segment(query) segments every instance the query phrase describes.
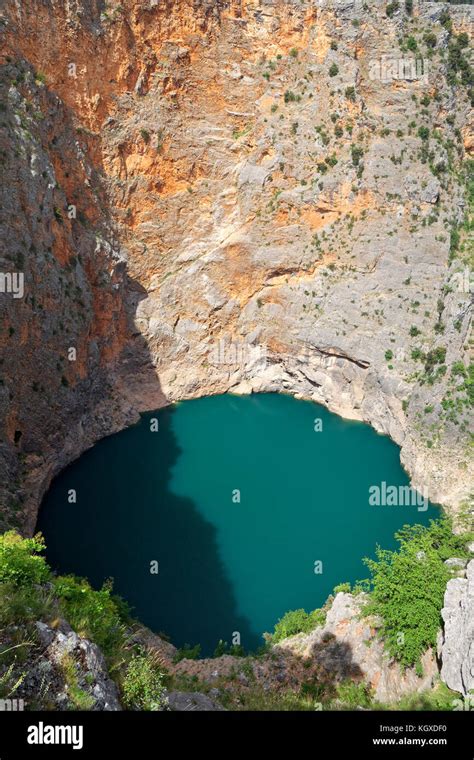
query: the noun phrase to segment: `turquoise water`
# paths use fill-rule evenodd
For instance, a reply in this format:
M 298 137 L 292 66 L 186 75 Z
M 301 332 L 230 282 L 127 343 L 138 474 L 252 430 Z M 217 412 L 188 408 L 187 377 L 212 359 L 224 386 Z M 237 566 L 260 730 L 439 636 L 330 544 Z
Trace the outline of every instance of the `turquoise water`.
M 407 485 L 408 480 L 399 462 L 399 447 L 364 424 L 344 420 L 317 405 L 275 393 L 240 397 L 225 395 L 189 401 L 143 416 L 139 424 L 98 443 L 56 478 L 41 508 L 38 527 L 46 537 L 48 559 L 56 570 L 87 576 L 96 588 L 107 578 L 113 577 L 116 591 L 133 606 L 135 615 L 155 631 L 167 633 L 176 645 L 201 643 L 203 656 L 212 653 L 219 639 L 231 642 L 233 633 L 239 631 L 244 649 L 255 650 L 263 643 L 262 637 L 287 610 L 303 607 L 309 611 L 322 605 L 335 584 L 368 576 L 361 557 L 374 555 L 375 546 L 395 547 L 394 532 L 405 523 L 426 523 L 439 512 L 433 505 L 423 512 L 415 506 L 369 506 L 369 486 L 378 484 Z M 69 489 L 76 489 L 77 503 L 68 503 Z M 158 419 L 158 432 L 151 432 L 150 420 Z M 323 431 L 315 432 L 315 418 L 321 419 Z M 149 572 L 153 561 L 158 562 L 159 573 Z

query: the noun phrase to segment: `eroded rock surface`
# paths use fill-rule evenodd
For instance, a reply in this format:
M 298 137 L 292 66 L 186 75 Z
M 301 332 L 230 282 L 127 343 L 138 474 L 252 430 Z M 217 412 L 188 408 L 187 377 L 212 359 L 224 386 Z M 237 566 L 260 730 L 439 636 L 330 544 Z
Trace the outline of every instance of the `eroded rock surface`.
M 344 416 L 366 421 L 401 445 L 401 459 L 417 488 L 426 488 L 431 498 L 455 509 L 467 496 L 473 471 L 467 448 L 469 421 L 465 367 L 469 366 L 470 283 L 466 260 L 454 237 L 467 208 L 465 164 L 473 149 L 470 102 L 466 87 L 448 78 L 448 48 L 453 34 L 472 31 L 472 7 L 450 7 L 454 32 L 440 23 L 442 3 L 416 3 L 412 18 L 401 8 L 389 19 L 383 0 L 372 0 L 369 11 L 359 2 L 262 2 L 251 0 L 147 2 L 128 0 L 105 7 L 94 0 L 7 2 L 0 20 L 4 41 L 1 68 L 3 178 L 1 268 L 25 271 L 25 298 L 0 294 L 2 308 L 0 414 L 0 485 L 6 523 L 33 530 L 39 500 L 56 472 L 98 438 L 136 420 L 138 412 L 171 401 L 218 392 L 285 391 L 320 402 Z M 427 69 L 393 79 L 382 74 L 382 62 L 416 57 L 406 45 L 412 36 Z M 71 346 L 77 349 L 77 360 L 68 359 Z
M 447 585 L 442 613 L 444 628 L 440 644 L 441 670 L 441 678 L 449 688 L 467 697 L 474 688 L 474 559 L 468 564 L 465 578 L 452 578 Z
M 420 678 L 412 667 L 404 671 L 384 650 L 383 642 L 377 636 L 374 627 L 374 621 L 360 616 L 364 601 L 363 595 L 355 597 L 347 593 L 338 593 L 335 598 L 328 612 L 325 625 L 306 635 L 302 634 L 283 641 L 278 647 L 304 658 L 312 658 L 330 676 L 334 677 L 340 682 L 346 679 L 361 680 L 372 687 L 375 700 L 384 703 L 396 701 L 406 694 L 425 691 L 432 686 L 438 673 L 436 662 L 433 652 L 429 650 L 423 655 L 421 663 L 423 674 Z
M 19 684 L 14 696 L 24 699 L 27 709 L 39 709 L 72 710 L 83 709 L 101 711 L 114 711 L 122 709 L 119 700 L 118 690 L 108 673 L 104 657 L 98 646 L 74 632 L 66 621 L 60 621 L 55 629 L 39 620 L 36 624 L 39 645 L 32 650 L 32 657 L 17 665 L 19 677 Z M 8 642 L 8 630 L 2 633 L 2 645 Z

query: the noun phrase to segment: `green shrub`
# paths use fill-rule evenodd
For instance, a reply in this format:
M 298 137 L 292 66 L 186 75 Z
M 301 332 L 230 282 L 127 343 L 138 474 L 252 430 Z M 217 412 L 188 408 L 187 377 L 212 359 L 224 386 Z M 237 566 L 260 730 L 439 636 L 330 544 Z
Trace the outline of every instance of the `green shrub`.
M 334 62 L 330 67 L 328 72 L 330 77 L 334 77 L 335 76 L 339 73 L 339 69 L 337 65 Z
M 446 356 L 446 348 L 441 346 L 430 350 L 425 357 L 425 371 L 427 374 L 431 373 L 433 369 L 436 364 L 443 364 L 445 360 Z
M 276 643 L 288 637 L 299 633 L 311 631 L 319 625 L 323 625 L 325 620 L 325 615 L 323 611 L 318 609 L 308 613 L 303 609 L 296 610 L 288 612 L 276 623 L 272 637 L 272 643 Z
M 73 658 L 69 655 L 65 654 L 60 663 L 60 667 L 67 685 L 68 696 L 72 703 L 73 709 L 82 710 L 90 710 L 95 703 L 95 699 L 92 695 L 81 689 L 78 683 L 77 672 L 77 667 Z
M 424 34 L 423 39 L 424 42 L 428 48 L 435 48 L 437 43 L 437 39 L 436 35 L 432 32 L 428 32 Z
M 124 622 L 112 594 L 112 586 L 111 582 L 106 582 L 100 590 L 94 590 L 86 580 L 71 575 L 55 578 L 53 582 L 55 591 L 58 597 L 62 613 L 72 627 L 79 635 L 92 640 L 101 648 L 107 658 L 117 658 L 125 643 L 126 638 Z
M 30 585 L 43 583 L 50 578 L 50 571 L 44 557 L 38 555 L 45 550 L 44 539 L 39 534 L 32 539 L 24 539 L 14 531 L 10 531 L 0 536 L 0 582 L 10 581 L 15 584 L 20 584 L 24 587 Z
M 18 625 L 34 623 L 37 619 L 45 619 L 50 618 L 53 614 L 52 596 L 50 592 L 34 586 L 25 585 L 24 587 L 13 582 L 6 581 L 0 583 L 0 627 L 13 624 Z
M 144 654 L 138 654 L 132 658 L 127 667 L 122 685 L 123 700 L 126 707 L 133 710 L 161 710 L 166 707 L 167 701 L 162 681 L 164 675 L 159 669 L 158 663 L 154 661 L 150 655 Z
M 173 660 L 174 664 L 184 659 L 198 659 L 200 654 L 201 648 L 200 644 L 196 644 L 193 648 L 189 643 L 185 643 L 183 647 L 177 650 L 177 652 Z
M 351 584 L 348 582 L 344 582 L 335 586 L 333 592 L 335 595 L 340 592 L 349 593 L 351 592 Z
M 370 708 L 372 701 L 372 689 L 367 683 L 356 683 L 352 681 L 346 681 L 337 686 L 337 698 L 347 707 L 351 709 L 355 709 L 358 707 Z
M 352 145 L 351 148 L 351 152 L 352 162 L 354 166 L 359 166 L 360 161 L 364 154 L 363 148 L 360 146 Z
M 393 0 L 395 1 L 389 3 L 386 7 L 386 14 L 389 18 L 393 17 L 394 13 L 399 10 L 399 3 L 397 0 Z
M 453 535 L 450 521 L 446 518 L 430 522 L 429 527 L 419 525 L 405 526 L 395 535 L 401 547 L 396 551 L 384 550 L 377 546 L 376 559 L 364 559 L 371 574 L 370 584 L 371 598 L 365 609 L 365 613 L 378 615 L 382 620 L 381 632 L 387 649 L 403 666 L 419 665 L 421 656 L 429 646 L 435 647 L 438 631 L 441 625 L 441 613 L 446 585 L 452 574 L 443 561 L 452 556 L 466 556 L 467 535 Z
M 217 645 L 212 656 L 216 658 L 226 654 L 233 656 L 240 657 L 244 657 L 245 653 L 244 648 L 240 645 L 236 644 L 229 646 L 227 642 L 220 640 Z

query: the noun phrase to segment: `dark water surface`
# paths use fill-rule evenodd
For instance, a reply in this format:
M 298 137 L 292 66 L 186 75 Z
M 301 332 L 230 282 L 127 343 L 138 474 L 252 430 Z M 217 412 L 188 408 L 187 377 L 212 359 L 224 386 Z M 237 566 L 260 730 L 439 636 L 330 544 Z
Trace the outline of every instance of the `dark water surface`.
M 106 578 L 113 577 L 116 591 L 133 606 L 135 616 L 157 632 L 166 632 L 176 645 L 201 643 L 203 655 L 212 653 L 219 639 L 231 642 L 233 632 L 240 632 L 243 647 L 252 651 L 263 643 L 262 632 L 271 630 L 277 619 L 290 609 L 320 607 L 336 584 L 368 576 L 362 558 L 374 554 L 376 542 L 385 548 L 395 548 L 394 532 L 405 523 L 423 523 L 439 514 L 435 506 L 421 512 L 416 506 L 369 506 L 369 487 L 382 483 L 403 487 L 409 482 L 400 464 L 398 446 L 365 425 L 344 420 L 317 405 L 274 393 L 242 397 L 223 395 L 185 402 L 142 417 L 139 424 L 98 443 L 56 478 L 41 507 L 38 526 L 46 538 L 48 560 L 57 571 L 84 575 L 98 588 Z M 77 503 L 68 503 L 68 490 L 76 489 Z M 150 432 L 150 419 L 159 421 L 159 432 Z M 315 418 L 322 419 L 323 432 L 315 432 Z M 159 562 L 159 574 L 149 572 L 152 561 Z M 323 573 L 315 573 L 316 561 L 321 561 Z

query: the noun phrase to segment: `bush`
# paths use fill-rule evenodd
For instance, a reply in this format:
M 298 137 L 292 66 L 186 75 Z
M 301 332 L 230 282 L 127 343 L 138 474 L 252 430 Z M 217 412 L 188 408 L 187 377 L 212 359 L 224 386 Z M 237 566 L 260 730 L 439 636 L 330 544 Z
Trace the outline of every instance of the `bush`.
M 53 617 L 53 601 L 51 595 L 48 591 L 42 591 L 40 587 L 24 585 L 26 586 L 20 586 L 10 581 L 5 581 L 0 583 L 0 627 L 12 625 L 29 625 L 40 619 L 47 619 Z
M 308 613 L 303 609 L 296 610 L 288 612 L 276 623 L 272 637 L 272 643 L 276 643 L 288 637 L 299 633 L 311 631 L 319 625 L 323 625 L 325 620 L 325 615 L 323 611 L 318 609 Z
M 335 586 L 333 592 L 336 596 L 336 594 L 341 592 L 346 593 L 351 593 L 351 584 L 348 582 L 344 582 Z
M 423 39 L 427 47 L 431 48 L 435 48 L 437 43 L 437 39 L 436 35 L 432 32 L 428 32 L 424 34 Z
M 364 560 L 372 576 L 370 580 L 371 598 L 365 609 L 365 613 L 378 615 L 382 620 L 381 632 L 388 652 L 405 667 L 419 665 L 421 656 L 429 647 L 435 647 L 438 631 L 441 625 L 441 613 L 446 585 L 452 574 L 443 561 L 452 556 L 466 556 L 466 543 L 469 535 L 453 535 L 450 521 L 446 518 L 430 522 L 429 527 L 419 525 L 405 526 L 395 535 L 401 547 L 396 551 L 383 550 L 377 547 L 375 560 L 369 558 Z
M 240 645 L 236 644 L 229 646 L 227 642 L 220 640 L 217 645 L 214 651 L 213 657 L 217 658 L 225 655 L 229 655 L 237 657 L 245 657 L 245 653 L 244 648 Z
M 330 77 L 334 77 L 335 76 L 339 73 L 339 69 L 337 65 L 334 62 L 330 67 L 328 72 Z
M 359 166 L 360 161 L 364 154 L 363 148 L 359 146 L 352 145 L 351 148 L 351 153 L 352 161 L 354 166 Z
M 10 531 L 0 536 L 0 583 L 9 581 L 16 585 L 29 586 L 46 582 L 50 577 L 50 570 L 44 558 L 38 555 L 45 550 L 44 540 L 40 534 L 30 539 L 24 539 L 14 531 Z
M 338 699 L 351 709 L 356 709 L 357 707 L 370 708 L 372 701 L 372 689 L 368 684 L 362 683 L 356 683 L 352 681 L 344 681 L 337 688 L 337 693 Z
M 433 369 L 436 364 L 443 364 L 445 360 L 446 356 L 446 347 L 437 347 L 428 351 L 425 357 L 425 372 L 428 373 L 432 372 Z
M 399 10 L 399 3 L 397 0 L 393 0 L 395 1 L 389 3 L 386 8 L 386 14 L 389 18 L 393 17 L 394 13 Z
M 200 644 L 196 644 L 193 648 L 189 643 L 185 643 L 183 647 L 177 650 L 177 652 L 173 660 L 174 664 L 184 659 L 198 659 L 200 654 L 201 648 Z
M 126 707 L 133 710 L 161 710 L 166 707 L 167 703 L 166 693 L 162 682 L 163 674 L 159 669 L 158 663 L 153 660 L 150 655 L 140 654 L 133 657 L 127 667 L 122 685 L 123 700 Z
M 100 590 L 94 590 L 86 580 L 71 575 L 56 577 L 53 581 L 55 590 L 59 600 L 61 611 L 72 627 L 81 636 L 90 639 L 97 644 L 108 658 L 117 658 L 126 641 L 125 628 L 119 609 L 112 595 L 112 582 L 106 582 Z

